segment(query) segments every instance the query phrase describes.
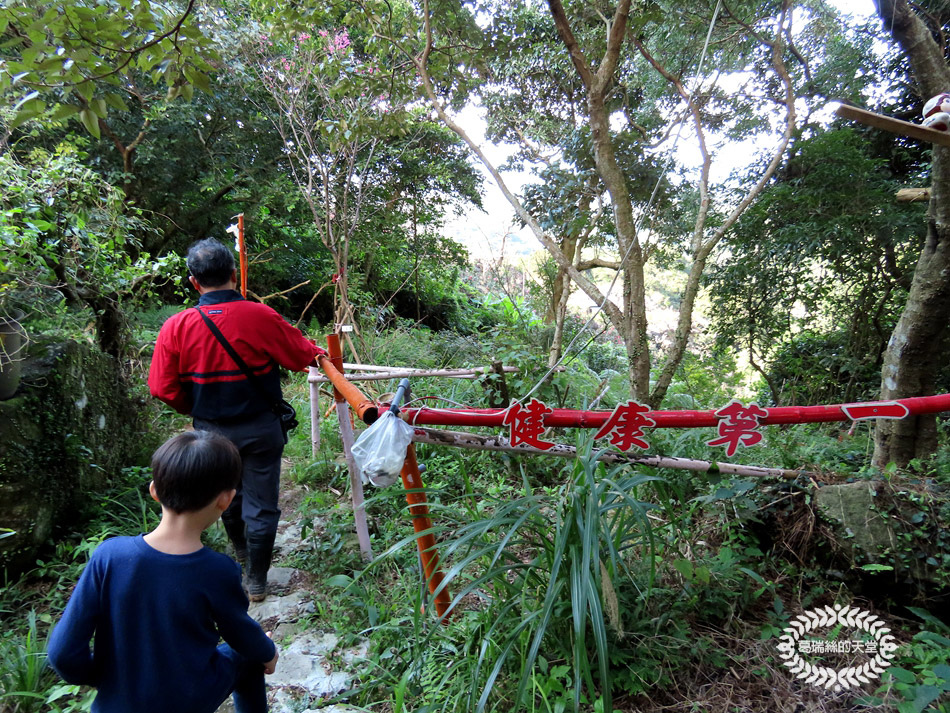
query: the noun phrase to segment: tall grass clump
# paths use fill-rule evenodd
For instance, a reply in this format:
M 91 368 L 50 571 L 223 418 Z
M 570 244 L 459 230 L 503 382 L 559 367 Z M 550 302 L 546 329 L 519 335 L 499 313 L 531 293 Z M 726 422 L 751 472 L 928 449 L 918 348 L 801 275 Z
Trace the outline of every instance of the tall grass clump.
M 462 638 L 436 629 L 429 633 L 430 651 L 443 645 L 434 638 L 462 640 L 469 654 L 454 664 L 452 679 L 468 688 L 462 696 L 445 688 L 449 681 L 441 681 L 439 699 L 426 708 L 439 708 L 448 699 L 472 711 L 530 709 L 577 710 L 584 702 L 611 711 L 610 643 L 622 632 L 621 613 L 636 616 L 637 608 L 647 601 L 653 584 L 656 541 L 647 512 L 653 506 L 641 499 L 639 489 L 660 478 L 633 473 L 625 465 L 607 470 L 592 451 L 592 439 L 581 441 L 582 456 L 564 471 L 569 476 L 562 485 L 536 490 L 525 481 L 523 495 L 495 502 L 474 521 L 435 528 L 442 540 L 438 547 L 445 573 L 444 584 L 453 594 L 448 628 L 464 631 Z M 415 539 L 409 536 L 390 548 L 381 561 Z M 472 601 L 485 602 L 484 609 L 472 608 Z M 451 513 L 440 513 L 443 523 Z
M 37 631 L 37 619 L 35 611 L 30 611 L 27 617 L 27 625 L 25 634 L 21 636 L 14 633 L 4 634 L 0 639 L 0 710 L 9 713 L 27 713 L 40 710 L 46 698 L 45 690 L 53 678 L 53 674 L 46 666 L 46 639 Z

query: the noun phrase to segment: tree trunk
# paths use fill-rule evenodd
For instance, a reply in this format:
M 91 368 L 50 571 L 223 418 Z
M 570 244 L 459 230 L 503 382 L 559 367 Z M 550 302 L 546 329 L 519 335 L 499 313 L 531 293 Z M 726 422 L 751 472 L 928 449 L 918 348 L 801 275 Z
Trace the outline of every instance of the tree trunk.
M 933 149 L 933 181 L 930 200 L 927 238 L 916 266 L 908 298 L 899 321 L 890 338 L 884 357 L 881 392 L 882 400 L 929 395 L 933 393 L 935 372 L 945 362 L 946 354 L 943 348 L 950 337 L 950 190 L 950 148 L 935 145 Z M 950 72 L 941 49 L 934 41 L 930 32 L 904 0 L 874 0 L 879 14 L 895 40 L 907 55 L 924 99 L 950 88 Z M 932 453 L 936 446 L 935 415 L 912 417 L 897 421 L 879 420 L 876 427 L 873 464 L 880 469 L 892 462 L 903 468 L 912 460 Z
M 629 381 L 633 397 L 643 403 L 649 398 L 651 357 L 648 346 L 644 267 L 644 260 L 633 214 L 633 208 L 625 176 L 616 159 L 610 129 L 610 118 L 605 99 L 613 78 L 625 36 L 631 2 L 621 0 L 609 26 L 607 50 L 596 72 L 590 65 L 575 38 L 560 0 L 547 0 L 557 30 L 585 87 L 588 117 L 590 122 L 595 165 L 609 195 L 616 229 L 623 280 L 623 302 L 621 323 L 611 319 L 624 338 L 627 351 Z
M 567 313 L 567 303 L 570 295 L 571 277 L 565 269 L 558 267 L 553 285 L 551 306 L 552 310 L 552 318 L 555 328 L 549 353 L 548 368 L 554 367 L 561 357 L 563 344 L 563 328 Z M 560 243 L 565 256 L 574 264 L 577 250 L 577 239 L 566 235 Z

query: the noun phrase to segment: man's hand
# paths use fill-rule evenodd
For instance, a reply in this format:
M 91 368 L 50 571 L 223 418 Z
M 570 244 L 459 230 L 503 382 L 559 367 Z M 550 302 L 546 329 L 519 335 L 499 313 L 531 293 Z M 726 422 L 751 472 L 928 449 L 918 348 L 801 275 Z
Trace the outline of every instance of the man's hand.
M 310 365 L 314 367 L 319 367 L 319 360 L 320 356 L 328 357 L 329 355 L 327 351 L 319 346 L 315 346 L 317 353 L 314 358 Z
M 280 655 L 275 644 L 275 653 L 273 659 L 265 663 L 264 664 L 264 673 L 268 675 L 275 673 L 277 662 Z M 272 632 L 269 631 L 265 633 L 267 637 L 272 639 Z

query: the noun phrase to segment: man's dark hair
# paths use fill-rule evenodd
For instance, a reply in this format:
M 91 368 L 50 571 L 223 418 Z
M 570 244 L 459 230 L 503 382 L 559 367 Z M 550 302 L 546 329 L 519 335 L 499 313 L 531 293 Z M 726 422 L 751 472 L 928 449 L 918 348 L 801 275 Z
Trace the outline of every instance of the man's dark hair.
M 202 287 L 215 287 L 223 285 L 229 281 L 235 268 L 234 258 L 231 250 L 218 241 L 212 238 L 206 238 L 192 244 L 187 253 L 187 266 L 190 273 Z
M 236 488 L 240 481 L 242 472 L 242 461 L 237 447 L 225 436 L 214 432 L 197 430 L 184 432 L 170 439 L 157 449 L 151 460 L 152 477 L 158 498 L 162 505 L 178 513 L 200 510 L 213 501 L 219 494 Z

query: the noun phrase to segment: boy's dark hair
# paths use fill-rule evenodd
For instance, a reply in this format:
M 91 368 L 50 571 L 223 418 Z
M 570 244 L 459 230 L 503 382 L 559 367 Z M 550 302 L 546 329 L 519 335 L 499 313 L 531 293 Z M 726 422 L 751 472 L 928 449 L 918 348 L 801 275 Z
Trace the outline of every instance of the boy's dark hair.
M 242 472 L 242 463 L 238 449 L 226 436 L 214 432 L 197 430 L 184 432 L 170 439 L 157 449 L 151 460 L 152 477 L 158 498 L 162 505 L 178 513 L 200 510 L 214 500 L 219 494 L 236 488 L 240 481 Z
M 235 268 L 234 258 L 230 249 L 218 241 L 212 238 L 206 238 L 192 244 L 188 250 L 186 262 L 190 274 L 204 287 L 217 287 L 228 282 Z

